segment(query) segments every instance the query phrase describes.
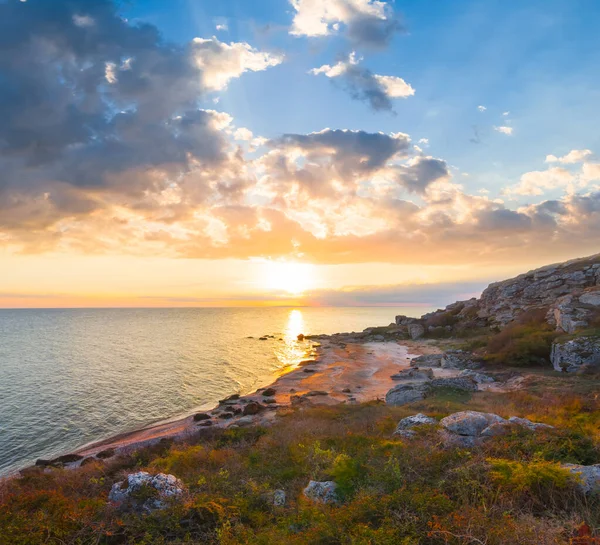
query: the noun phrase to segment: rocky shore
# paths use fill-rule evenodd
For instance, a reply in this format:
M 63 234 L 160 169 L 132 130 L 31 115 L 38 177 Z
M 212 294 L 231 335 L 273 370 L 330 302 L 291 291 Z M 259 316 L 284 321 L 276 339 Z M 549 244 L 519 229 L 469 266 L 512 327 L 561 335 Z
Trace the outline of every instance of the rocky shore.
M 549 358 L 556 371 L 577 372 L 593 369 L 600 365 L 600 334 L 593 328 L 600 324 L 600 254 L 592 257 L 545 267 L 506 281 L 490 285 L 479 299 L 458 302 L 418 318 L 399 316 L 388 326 L 366 328 L 363 332 L 338 333 L 331 335 L 298 335 L 298 342 L 304 346 L 307 356 L 297 367 L 279 378 L 271 385 L 248 395 L 234 394 L 222 400 L 212 410 L 148 427 L 86 446 L 76 452 L 50 460 L 38 460 L 37 466 L 77 467 L 95 460 L 103 460 L 166 440 L 183 441 L 211 429 L 271 425 L 280 413 L 287 408 L 359 403 L 380 399 L 393 406 L 405 405 L 431 396 L 441 389 L 469 392 L 484 391 L 504 392 L 521 388 L 524 375 L 515 371 L 482 369 L 484 360 L 478 355 L 468 351 L 443 349 L 442 339 L 460 337 L 466 332 L 499 332 L 531 313 L 542 316 L 542 322 L 558 332 Z

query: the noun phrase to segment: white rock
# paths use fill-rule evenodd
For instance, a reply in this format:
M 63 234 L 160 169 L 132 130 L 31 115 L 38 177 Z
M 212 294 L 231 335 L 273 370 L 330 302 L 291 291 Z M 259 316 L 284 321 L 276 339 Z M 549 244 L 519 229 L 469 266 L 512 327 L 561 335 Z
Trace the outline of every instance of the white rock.
M 433 418 L 421 413 L 404 418 L 398 422 L 396 430 L 394 434 L 397 435 L 401 431 L 405 430 L 409 430 L 415 427 L 423 425 L 436 425 L 438 421 Z
M 303 491 L 303 494 L 309 499 L 316 502 L 326 504 L 336 504 L 339 500 L 337 494 L 337 486 L 335 482 L 331 481 L 324 481 L 320 482 L 311 480 L 308 485 Z
M 286 495 L 285 491 L 281 489 L 278 489 L 274 491 L 273 496 L 273 505 L 276 507 L 284 507 L 286 503 Z
M 109 494 L 109 501 L 119 504 L 130 504 L 135 508 L 140 508 L 146 511 L 150 511 L 164 508 L 167 504 L 167 500 L 178 497 L 184 494 L 185 490 L 183 483 L 178 479 L 175 476 L 161 473 L 154 476 L 146 472 L 140 472 L 129 474 L 126 481 L 117 482 L 113 485 Z M 135 497 L 136 492 L 139 492 L 144 486 L 152 488 L 156 491 L 156 497 L 147 499 L 141 504 Z

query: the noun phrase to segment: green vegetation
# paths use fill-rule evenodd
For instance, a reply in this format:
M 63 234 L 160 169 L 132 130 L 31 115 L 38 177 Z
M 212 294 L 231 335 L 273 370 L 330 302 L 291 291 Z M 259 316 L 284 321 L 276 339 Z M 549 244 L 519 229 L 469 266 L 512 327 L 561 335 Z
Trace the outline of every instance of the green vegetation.
M 600 498 L 581 495 L 572 476 L 559 467 L 562 462 L 589 464 L 600 462 L 600 401 L 597 397 L 598 381 L 580 377 L 558 377 L 538 373 L 526 391 L 499 394 L 480 392 L 459 399 L 446 393 L 414 404 L 410 407 L 391 408 L 379 403 L 280 411 L 279 421 L 270 428 L 236 428 L 225 431 L 212 430 L 192 444 L 161 444 L 129 456 L 91 464 L 77 470 L 30 470 L 23 478 L 4 482 L 0 487 L 0 545 L 75 544 L 255 544 L 379 544 L 428 545 L 484 543 L 490 545 L 596 543 L 592 535 L 600 529 Z M 424 426 L 410 442 L 391 436 L 399 418 L 421 411 L 440 418 L 458 409 L 484 410 L 507 416 L 515 414 L 558 427 L 533 433 L 520 429 L 473 449 L 445 448 L 434 428 Z M 161 511 L 150 514 L 122 512 L 106 502 L 111 486 L 133 470 L 172 473 L 184 482 L 190 494 Z M 312 503 L 301 494 L 310 479 L 336 481 L 341 502 L 333 506 Z M 285 507 L 273 506 L 273 491 L 283 488 L 288 498 Z M 572 541 L 579 534 L 587 541 Z

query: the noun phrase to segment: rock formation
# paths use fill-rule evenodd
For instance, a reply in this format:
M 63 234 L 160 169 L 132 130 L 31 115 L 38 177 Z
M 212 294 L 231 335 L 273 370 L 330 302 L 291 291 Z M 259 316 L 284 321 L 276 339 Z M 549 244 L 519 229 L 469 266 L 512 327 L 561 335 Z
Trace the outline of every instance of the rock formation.
M 478 327 L 504 327 L 525 312 L 532 309 L 539 309 L 547 312 L 547 320 L 559 330 L 566 333 L 573 333 L 578 329 L 585 328 L 600 312 L 600 254 L 591 257 L 574 260 L 537 269 L 508 280 L 491 284 L 483 292 L 480 298 L 456 302 L 441 310 L 424 315 L 419 319 L 402 316 L 396 316 L 395 325 L 406 328 L 406 335 L 413 337 L 413 332 L 420 331 L 416 326 L 420 325 L 424 330 L 423 334 L 450 332 L 459 329 Z

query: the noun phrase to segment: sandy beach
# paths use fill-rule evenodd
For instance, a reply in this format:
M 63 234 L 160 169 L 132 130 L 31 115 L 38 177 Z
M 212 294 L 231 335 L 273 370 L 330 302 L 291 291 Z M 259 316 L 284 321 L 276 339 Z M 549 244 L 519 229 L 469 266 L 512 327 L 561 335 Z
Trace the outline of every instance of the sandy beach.
M 227 427 L 254 424 L 267 424 L 276 417 L 277 409 L 296 404 L 319 404 L 358 403 L 384 398 L 387 391 L 396 384 L 390 376 L 408 367 L 411 359 L 421 354 L 433 353 L 440 351 L 429 343 L 416 341 L 388 342 L 345 343 L 333 336 L 314 342 L 308 342 L 307 354 L 312 354 L 296 367 L 282 375 L 267 387 L 221 405 L 206 413 L 211 416 L 212 427 Z M 202 428 L 192 415 L 162 422 L 86 445 L 76 451 L 78 455 L 90 457 L 108 449 L 114 449 L 116 454 L 129 452 L 142 447 L 151 445 L 163 439 L 182 440 L 198 433 Z M 239 413 L 227 419 L 219 417 L 230 406 L 243 407 L 252 402 L 260 403 L 266 409 L 251 418 Z M 274 395 L 266 397 L 262 393 L 270 388 L 276 391 Z M 270 402 L 265 405 L 265 398 Z

